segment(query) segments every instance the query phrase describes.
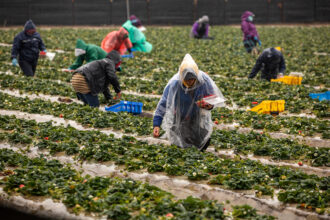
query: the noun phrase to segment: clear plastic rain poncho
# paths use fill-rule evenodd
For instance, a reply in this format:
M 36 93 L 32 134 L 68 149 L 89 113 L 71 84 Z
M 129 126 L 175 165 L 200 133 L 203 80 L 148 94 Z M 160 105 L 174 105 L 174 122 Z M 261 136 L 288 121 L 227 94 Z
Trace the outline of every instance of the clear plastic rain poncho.
M 165 135 L 168 140 L 173 144 L 185 148 L 194 146 L 200 149 L 203 147 L 210 137 L 213 129 L 213 123 L 211 117 L 211 111 L 198 107 L 197 102 L 203 99 L 207 99 L 211 97 L 210 104 L 212 101 L 214 108 L 217 107 L 225 106 L 224 102 L 225 100 L 221 92 L 211 78 L 205 73 L 199 70 L 197 65 L 193 59 L 189 54 L 186 54 L 179 68 L 179 72 L 172 77 L 166 86 L 162 97 L 158 104 L 154 117 L 154 127 L 155 125 L 155 118 L 163 119 L 161 128 L 166 132 Z M 188 74 L 190 75 L 194 75 L 196 79 L 195 83 L 191 87 L 187 86 L 184 80 Z

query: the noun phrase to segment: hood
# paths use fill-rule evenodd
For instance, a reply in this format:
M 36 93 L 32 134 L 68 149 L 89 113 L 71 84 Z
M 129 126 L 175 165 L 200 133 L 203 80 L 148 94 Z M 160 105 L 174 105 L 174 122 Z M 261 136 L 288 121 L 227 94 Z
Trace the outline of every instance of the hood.
M 128 32 L 125 28 L 121 27 L 118 32 L 118 35 L 119 39 L 123 40 L 127 38 L 128 36 Z
M 132 23 L 134 26 L 138 27 L 142 26 L 142 24 L 139 18 L 134 15 L 131 15 L 129 18 L 129 19 Z
M 205 15 L 199 19 L 198 22 L 198 23 L 202 24 L 200 23 L 209 23 L 209 17 L 206 15 Z
M 84 40 L 78 39 L 76 43 L 76 48 L 83 49 L 81 50 L 86 50 L 87 46 L 87 44 L 83 41 Z
M 253 16 L 255 15 L 253 13 L 249 11 L 246 11 L 242 14 L 241 19 L 243 21 L 245 21 L 248 17 L 252 15 Z
M 199 81 L 198 77 L 199 71 L 198 67 L 194 60 L 193 59 L 190 54 L 186 54 L 179 68 L 179 76 L 180 80 L 184 86 L 184 82 L 183 82 L 185 78 L 194 78 L 198 81 Z M 192 89 L 195 87 L 192 87 L 188 89 Z M 196 81 L 195 86 L 197 83 Z
M 124 28 L 129 32 L 131 32 L 129 31 L 135 27 L 133 26 L 131 21 L 129 20 L 128 20 L 121 26 Z
M 113 50 L 107 54 L 106 58 L 110 59 L 111 60 L 116 64 L 120 62 L 121 62 L 121 57 L 118 51 L 114 50 Z
M 138 18 L 134 15 L 132 15 L 128 18 L 131 20 L 134 20 Z
M 32 20 L 31 19 L 27 21 L 24 26 L 24 31 L 31 30 L 32 29 L 36 29 L 36 27 Z

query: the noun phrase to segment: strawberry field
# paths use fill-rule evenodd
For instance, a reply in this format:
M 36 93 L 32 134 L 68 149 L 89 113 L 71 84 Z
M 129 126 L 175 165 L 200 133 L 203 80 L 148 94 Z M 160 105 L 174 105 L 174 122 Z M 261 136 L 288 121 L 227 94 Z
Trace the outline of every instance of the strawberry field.
M 304 74 L 302 85 L 289 85 L 247 78 L 257 58 L 245 53 L 241 40 L 241 32 L 238 27 L 212 27 L 209 34 L 216 38 L 212 41 L 194 40 L 189 38 L 190 27 L 149 27 L 145 33 L 154 50 L 150 53 L 135 53 L 134 59 L 123 59 L 122 70 L 118 75 L 124 100 L 142 102 L 144 112 L 152 114 L 169 79 L 176 73 L 185 54 L 190 53 L 201 70 L 207 72 L 216 83 L 227 100 L 226 107 L 212 110 L 214 128 L 210 146 L 206 152 L 170 146 L 166 139 L 152 137 L 152 118 L 123 113 L 104 112 L 105 98 L 100 94 L 101 108 L 91 108 L 78 101 L 70 84 L 71 74 L 62 70 L 68 68 L 75 58 L 73 53 L 77 37 L 98 46 L 111 28 L 39 28 L 48 51 L 56 53 L 55 60 L 39 59 L 36 75 L 32 78 L 25 77 L 19 68 L 11 66 L 10 57 L 12 40 L 20 29 L 0 29 L 0 204 L 43 216 L 70 219 L 282 219 L 330 219 L 330 102 L 310 98 L 308 93 L 320 93 L 328 91 L 330 87 L 329 61 L 330 57 L 330 26 L 310 27 L 259 27 L 258 31 L 264 47 L 282 46 L 287 68 L 286 73 L 299 72 Z M 276 116 L 259 114 L 249 111 L 254 102 L 285 99 L 285 111 Z

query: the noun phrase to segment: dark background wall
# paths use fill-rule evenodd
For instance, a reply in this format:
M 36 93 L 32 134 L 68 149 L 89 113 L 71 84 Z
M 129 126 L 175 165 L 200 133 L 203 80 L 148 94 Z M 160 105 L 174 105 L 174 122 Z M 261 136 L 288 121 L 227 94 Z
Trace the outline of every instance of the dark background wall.
M 211 24 L 235 24 L 240 23 L 240 16 L 244 11 L 249 10 L 255 13 L 255 22 L 260 23 L 301 23 L 324 22 L 330 22 L 330 0 L 129 0 L 129 4 L 130 14 L 134 14 L 138 16 L 144 24 L 171 25 L 186 25 L 191 24 L 197 19 L 205 14 L 209 15 Z M 26 20 L 30 18 L 38 25 L 102 25 L 121 24 L 126 20 L 127 16 L 126 0 L 0 0 L 0 26 L 19 25 L 24 24 Z

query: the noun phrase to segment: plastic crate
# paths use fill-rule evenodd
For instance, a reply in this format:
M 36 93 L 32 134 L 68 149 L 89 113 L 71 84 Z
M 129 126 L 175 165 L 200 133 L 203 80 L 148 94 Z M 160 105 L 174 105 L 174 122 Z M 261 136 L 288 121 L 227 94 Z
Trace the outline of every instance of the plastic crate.
M 310 93 L 309 96 L 313 99 L 319 99 L 319 101 L 328 100 L 330 100 L 330 91 L 326 91 L 328 92 L 320 93 Z
M 266 114 L 279 113 L 284 111 L 285 109 L 285 100 L 265 100 L 260 103 L 260 104 L 256 106 L 249 110 L 252 111 L 256 112 L 259 114 Z
M 105 108 L 106 111 L 118 112 L 125 111 L 131 113 L 138 114 L 142 113 L 142 111 L 143 103 L 138 102 L 124 101 L 119 101 L 121 102 L 112 106 L 106 107 Z
M 302 79 L 302 77 L 300 76 L 284 76 L 284 77 L 277 79 L 271 79 L 271 82 L 281 82 L 285 84 L 292 85 L 301 85 Z

